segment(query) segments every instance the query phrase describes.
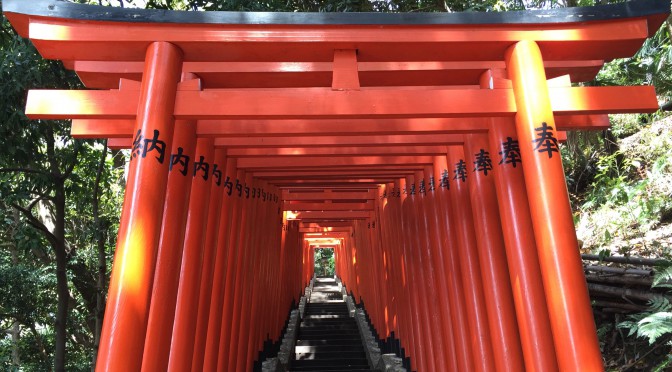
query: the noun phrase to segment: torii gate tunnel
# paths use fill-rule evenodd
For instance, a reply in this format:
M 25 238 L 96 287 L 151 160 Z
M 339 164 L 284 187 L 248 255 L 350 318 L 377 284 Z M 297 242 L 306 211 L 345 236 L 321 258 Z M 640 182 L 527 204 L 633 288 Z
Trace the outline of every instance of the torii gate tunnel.
M 71 119 L 74 138 L 108 138 L 111 146 L 131 149 L 130 167 L 96 371 L 248 371 L 265 342 L 279 340 L 287 314 L 313 275 L 312 248 L 319 244 L 335 248 L 337 273 L 358 302 L 364 302 L 379 339 L 399 343 L 416 371 L 601 371 L 603 366 L 578 248 L 558 145 L 566 131 L 608 129 L 608 113 L 654 112 L 658 105 L 653 87 L 581 87 L 573 84 L 593 79 L 605 61 L 633 55 L 669 15 L 668 0 L 640 1 L 604 6 L 504 13 L 412 14 L 201 13 L 110 8 L 47 0 L 3 0 L 3 11 L 17 31 L 32 41 L 44 58 L 60 60 L 77 73 L 88 90 L 30 90 L 25 113 L 32 119 Z

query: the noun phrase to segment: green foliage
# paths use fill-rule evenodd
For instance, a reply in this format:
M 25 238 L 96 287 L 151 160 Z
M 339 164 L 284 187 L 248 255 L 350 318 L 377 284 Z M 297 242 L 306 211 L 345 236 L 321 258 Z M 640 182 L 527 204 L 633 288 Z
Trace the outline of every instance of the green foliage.
M 330 248 L 316 248 L 315 250 L 314 263 L 315 267 L 314 268 L 316 274 L 319 275 L 333 276 L 335 273 L 335 264 L 334 249 Z
M 662 336 L 668 334 L 672 334 L 672 312 L 657 312 L 647 316 L 639 321 L 637 333 L 639 337 L 647 337 L 651 345 Z

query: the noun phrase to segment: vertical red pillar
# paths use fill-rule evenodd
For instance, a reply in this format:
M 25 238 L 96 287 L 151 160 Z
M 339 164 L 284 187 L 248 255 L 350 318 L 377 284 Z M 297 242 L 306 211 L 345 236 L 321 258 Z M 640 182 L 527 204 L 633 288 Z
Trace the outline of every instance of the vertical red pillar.
M 391 257 L 390 248 L 394 241 L 390 237 L 389 204 L 389 198 L 391 198 L 391 192 L 393 185 L 389 183 L 381 186 L 380 193 L 380 200 L 377 204 L 377 209 L 379 225 L 380 243 L 380 258 L 382 265 L 382 283 L 384 287 L 385 297 L 384 317 L 386 326 L 386 335 L 391 342 L 393 337 L 398 337 L 398 333 L 396 321 L 396 312 L 394 308 L 394 300 L 395 280 L 397 277 L 393 271 Z
M 518 112 L 515 118 L 532 220 L 555 345 L 560 371 L 603 371 L 603 366 L 592 311 L 578 246 L 557 140 L 557 135 L 541 53 L 537 44 L 532 41 L 520 41 L 508 49 L 506 55 L 507 70 L 512 83 Z
M 192 183 L 184 242 L 184 246 L 173 328 L 168 365 L 168 371 L 174 372 L 189 370 L 193 355 L 193 341 L 196 328 L 196 316 L 198 309 L 201 271 L 204 248 L 211 189 L 213 178 L 192 177 Z M 214 164 L 214 139 L 208 138 L 198 138 L 195 153 L 195 159 L 203 158 L 208 164 Z
M 208 317 L 206 338 L 203 365 L 203 369 L 207 371 L 215 371 L 217 367 L 217 363 L 219 352 L 219 344 L 221 340 L 221 326 L 223 319 L 223 305 L 225 293 L 227 261 L 234 248 L 229 242 L 231 219 L 231 215 L 233 212 L 233 205 L 230 198 L 222 196 L 222 204 L 219 221 L 217 244 L 217 252 L 214 264 L 210 308 Z M 223 171 L 225 172 L 235 166 L 235 159 L 227 159 Z M 220 183 L 227 183 L 224 178 Z
M 466 305 L 471 337 L 471 347 L 473 354 L 474 371 L 491 371 L 495 369 L 490 336 L 482 279 L 472 215 L 468 189 L 469 175 L 462 147 L 450 146 L 448 150 L 448 156 L 449 174 L 453 175 L 449 181 L 450 189 L 450 199 L 452 219 L 456 225 L 456 235 L 459 248 L 459 258 Z
M 464 147 L 465 155 L 468 159 L 470 174 L 469 190 L 477 242 L 484 291 L 496 367 L 498 371 L 519 371 L 524 369 L 514 305 L 500 221 L 496 192 L 494 186 L 494 169 L 487 137 L 483 134 L 465 134 L 465 143 Z
M 169 161 L 169 173 L 162 227 L 157 256 L 147 330 L 143 356 L 142 370 L 147 371 L 165 370 L 168 364 L 170 345 L 179 280 L 179 276 L 174 274 L 180 270 L 185 232 L 189 198 L 192 181 L 192 170 L 196 143 L 195 122 L 179 120 L 175 124 L 174 138 Z
M 500 119 L 492 124 L 489 132 L 490 146 L 494 153 L 499 153 L 493 149 L 498 149 L 501 159 L 494 175 L 505 244 L 507 252 L 511 280 L 526 370 L 531 371 L 554 371 L 558 368 L 555 353 L 543 286 L 534 236 L 531 223 L 522 167 L 520 163 L 519 152 L 513 151 L 511 147 L 518 144 L 513 121 L 509 119 Z
M 416 284 L 415 289 L 420 317 L 421 332 L 425 346 L 422 351 L 427 371 L 436 371 L 437 356 L 441 355 L 443 346 L 440 337 L 440 333 L 433 330 L 433 325 L 440 324 L 437 311 L 430 307 L 432 302 L 430 298 L 429 289 L 432 289 L 433 271 L 428 260 L 430 256 L 429 249 L 430 242 L 427 238 L 427 231 L 430 227 L 426 225 L 425 212 L 421 205 L 422 195 L 419 190 L 419 186 L 424 177 L 423 172 L 415 172 L 409 192 L 410 207 L 411 211 L 409 223 L 415 237 L 414 245 L 411 252 L 414 262 L 414 276 Z M 440 369 L 445 370 L 445 367 Z
M 97 371 L 120 371 L 139 370 L 141 367 L 157 245 L 160 235 L 169 159 L 174 127 L 173 112 L 177 87 L 181 70 L 181 51 L 174 45 L 163 41 L 150 44 L 147 50 L 134 135 L 134 146 L 131 160 L 129 181 L 127 185 L 124 206 L 110 284 L 96 367 Z
M 455 347 L 456 342 L 454 338 L 451 320 L 452 316 L 450 309 L 450 297 L 445 276 L 447 272 L 444 264 L 444 256 L 446 248 L 440 232 L 442 226 L 439 221 L 437 213 L 437 203 L 435 178 L 433 174 L 434 170 L 433 166 L 424 166 L 424 176 L 418 190 L 422 200 L 423 209 L 421 214 L 425 220 L 428 237 L 428 250 L 426 261 L 430 264 L 431 274 L 429 281 L 429 288 L 433 288 L 434 294 L 430 305 L 436 320 L 441 326 L 439 332 L 434 325 L 433 332 L 438 335 L 441 348 L 441 352 L 436 355 L 437 361 L 437 367 L 440 371 L 447 370 L 457 371 L 459 367 L 457 361 Z
M 241 199 L 236 197 L 234 193 L 234 184 L 237 173 L 237 164 L 236 159 L 227 159 L 225 175 L 225 202 L 230 209 L 229 214 L 229 232 L 224 243 L 229 247 L 226 259 L 226 274 L 224 280 L 224 298 L 222 306 L 220 335 L 218 345 L 217 370 L 226 370 L 228 364 L 229 350 L 232 334 L 234 307 L 236 288 L 242 257 L 242 250 L 240 246 L 236 245 L 236 238 L 242 212 Z
M 399 314 L 400 340 L 405 350 L 405 355 L 411 358 L 411 368 L 415 367 L 417 363 L 415 359 L 415 335 L 412 328 L 410 300 L 408 298 L 409 284 L 404 247 L 406 243 L 405 234 L 403 230 L 402 215 L 402 199 L 405 199 L 405 194 L 401 191 L 406 189 L 406 181 L 403 177 L 394 183 L 394 196 L 391 201 L 393 221 L 395 226 L 394 233 L 394 237 L 396 242 L 393 246 L 393 254 L 392 258 L 398 274 L 400 284 L 398 292 L 397 309 Z
M 468 321 L 458 249 L 456 225 L 453 220 L 452 206 L 448 188 L 450 180 L 446 156 L 435 156 L 434 161 L 434 170 L 435 180 L 433 187 L 435 191 L 436 203 L 440 229 L 440 238 L 443 243 L 443 264 L 446 271 L 445 280 L 448 288 L 451 319 L 453 333 L 452 337 L 455 343 L 456 357 L 459 371 L 474 371 L 470 338 L 471 334 Z
M 202 370 L 203 361 L 208 325 L 213 277 L 214 262 L 217 254 L 217 245 L 219 222 L 221 214 L 221 208 L 223 196 L 223 188 L 215 183 L 211 183 L 211 188 L 210 209 L 209 207 L 202 268 L 199 293 L 198 315 L 196 322 L 196 330 L 193 349 L 192 370 Z M 226 149 L 215 149 L 215 164 L 217 164 L 219 169 L 222 169 L 226 160 Z
M 234 302 L 231 320 L 231 331 L 229 339 L 228 367 L 218 365 L 218 369 L 226 371 L 232 371 L 237 370 L 236 366 L 238 355 L 239 340 L 242 322 L 241 317 L 243 313 L 249 311 L 244 306 L 245 300 L 245 296 L 248 284 L 247 277 L 248 266 L 251 254 L 250 250 L 242 244 L 242 234 L 245 232 L 247 215 L 251 212 L 242 196 L 242 188 L 246 178 L 246 173 L 240 169 L 236 176 L 232 197 L 239 199 L 239 211 L 236 218 L 237 220 L 235 233 L 231 235 L 231 239 L 230 243 L 234 248 L 239 250 L 234 291 Z
M 505 246 L 507 251 L 508 263 L 524 359 L 526 371 L 557 371 L 558 367 L 553 342 L 551 328 L 545 298 L 545 294 L 540 271 L 535 239 L 531 221 L 520 155 L 519 144 L 513 119 L 507 118 L 492 118 L 488 136 L 496 170 L 494 176 Z M 498 78 L 493 71 L 489 71 L 481 77 L 481 87 L 488 88 L 494 87 L 493 80 Z
M 261 213 L 260 209 L 255 207 L 245 196 L 244 190 L 241 197 L 249 210 L 247 217 L 244 221 L 245 224 L 241 230 L 243 234 L 241 237 L 241 245 L 245 250 L 249 251 L 245 282 L 245 289 L 239 327 L 237 370 L 245 371 L 248 360 L 248 343 L 249 339 L 254 333 L 251 323 L 256 320 L 258 314 L 253 312 L 253 297 L 257 295 L 255 291 L 255 283 L 259 274 L 260 247 L 254 244 L 252 233 L 253 230 L 251 226 L 258 220 Z M 252 175 L 248 173 L 245 178 L 243 187 L 252 183 Z
M 427 370 L 427 365 L 425 361 L 425 352 L 430 348 L 426 343 L 426 335 L 423 331 L 423 327 L 417 288 L 420 285 L 417 280 L 417 250 L 416 235 L 410 219 L 412 218 L 411 201 L 409 198 L 411 188 L 414 181 L 414 176 L 407 176 L 401 184 L 401 220 L 402 224 L 400 230 L 403 235 L 403 250 L 402 257 L 406 271 L 407 286 L 405 300 L 407 302 L 409 327 L 413 335 L 413 343 L 412 348 L 411 363 L 415 362 L 418 370 Z

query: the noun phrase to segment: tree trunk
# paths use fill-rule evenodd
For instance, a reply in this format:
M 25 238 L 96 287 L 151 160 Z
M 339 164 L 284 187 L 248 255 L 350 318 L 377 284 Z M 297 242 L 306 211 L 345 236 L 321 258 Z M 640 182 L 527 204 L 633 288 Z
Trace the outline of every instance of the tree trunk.
M 100 339 L 105 309 L 106 277 L 107 266 L 106 265 L 106 255 L 105 246 L 107 227 L 102 224 L 100 220 L 100 183 L 103 169 L 107 154 L 107 142 L 105 142 L 104 147 L 98 167 L 94 187 L 92 205 L 94 224 L 96 228 L 96 239 L 98 256 L 97 287 L 94 339 L 94 347 L 92 361 L 92 372 L 95 372 L 98 348 L 100 343 Z
M 20 322 L 16 318 L 12 325 L 10 330 L 12 341 L 12 353 L 11 351 L 12 359 L 12 365 L 18 369 L 20 366 L 20 352 L 19 348 L 20 334 Z M 13 216 L 14 224 L 15 228 L 11 229 L 11 238 L 9 241 L 9 247 L 12 259 L 12 263 L 15 265 L 19 265 L 19 258 L 16 245 L 14 244 L 15 240 L 15 232 L 20 223 L 20 216 L 18 210 L 13 209 Z
M 65 371 L 66 359 L 67 321 L 70 296 L 69 292 L 67 276 L 67 263 L 68 259 L 65 244 L 65 196 L 64 181 L 60 178 L 55 181 L 54 195 L 55 217 L 55 225 L 53 233 L 56 239 L 54 246 L 56 261 L 57 297 L 58 300 L 55 324 L 55 353 L 54 368 L 56 372 Z

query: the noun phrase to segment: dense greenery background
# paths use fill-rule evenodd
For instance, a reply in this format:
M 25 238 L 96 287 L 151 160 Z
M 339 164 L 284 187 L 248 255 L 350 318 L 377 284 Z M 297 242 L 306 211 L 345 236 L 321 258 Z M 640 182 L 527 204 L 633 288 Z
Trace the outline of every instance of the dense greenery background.
M 81 85 L 75 75 L 65 70 L 59 62 L 43 60 L 29 42 L 18 37 L 3 15 L 0 30 L 0 369 L 9 371 L 90 370 L 94 363 L 124 185 L 123 171 L 125 160 L 123 154 L 107 150 L 105 142 L 74 140 L 68 136 L 68 121 L 29 121 L 23 113 L 27 88 L 76 88 Z M 656 189 L 651 177 L 665 177 L 671 174 L 670 142 L 661 142 L 648 158 L 640 159 L 638 154 L 627 154 L 619 149 L 619 141 L 649 126 L 658 115 L 628 115 L 615 118 L 613 130 L 599 133 L 573 133 L 563 150 L 568 184 L 577 213 L 577 224 L 588 223 L 588 229 L 600 230 L 590 248 L 606 248 L 613 239 L 637 234 L 630 222 L 606 226 L 584 222 L 591 219 L 598 220 L 601 208 L 624 209 L 621 221 L 635 220 L 641 231 L 669 222 L 670 197 L 663 188 Z M 354 11 L 406 12 L 506 11 L 530 8 L 580 6 L 609 2 L 597 0 L 487 0 L 483 1 L 451 0 L 440 1 L 404 0 L 272 0 L 262 1 L 240 0 L 91 0 L 79 2 L 110 6 L 129 6 L 183 10 L 304 11 L 339 12 Z M 617 85 L 655 84 L 662 103 L 669 100 L 672 89 L 671 69 L 670 24 L 666 24 L 634 57 L 609 63 L 591 85 Z M 611 365 L 627 364 L 628 368 L 643 363 L 662 366 L 671 359 L 658 356 L 654 362 L 646 362 L 648 349 L 669 350 L 665 344 L 672 338 L 672 314 L 669 302 L 653 304 L 649 311 L 607 326 L 599 324 L 603 343 L 616 332 L 631 334 L 623 337 L 623 343 L 636 343 L 641 351 L 624 362 L 612 361 Z M 657 254 L 670 254 L 664 247 Z M 612 357 L 605 353 L 608 366 Z M 671 272 L 661 270 L 662 276 Z

